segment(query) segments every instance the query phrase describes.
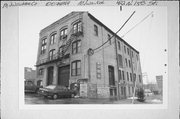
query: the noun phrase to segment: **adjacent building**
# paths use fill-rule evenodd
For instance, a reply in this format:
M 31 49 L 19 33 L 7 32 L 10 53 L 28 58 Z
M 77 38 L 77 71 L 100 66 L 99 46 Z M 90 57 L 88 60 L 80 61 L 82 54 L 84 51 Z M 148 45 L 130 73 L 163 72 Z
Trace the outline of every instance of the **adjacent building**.
M 83 97 L 96 98 L 107 98 L 114 97 L 125 98 L 133 95 L 134 88 L 141 88 L 143 84 L 142 77 L 139 52 L 129 44 L 117 35 L 111 30 L 92 15 L 87 12 L 72 12 L 55 22 L 41 30 L 39 36 L 39 46 L 37 56 L 37 61 L 36 65 L 37 69 L 37 78 L 36 82 L 42 82 L 43 86 L 52 85 L 50 84 L 59 85 L 63 85 L 72 88 L 77 85 L 79 91 L 79 95 Z
M 34 83 L 35 83 L 36 79 L 36 70 L 31 69 L 33 68 L 28 67 L 24 67 L 24 77 L 25 81 L 30 81 Z
M 159 92 L 161 95 L 163 92 L 163 76 L 161 75 L 157 76 L 156 75 L 156 80 Z

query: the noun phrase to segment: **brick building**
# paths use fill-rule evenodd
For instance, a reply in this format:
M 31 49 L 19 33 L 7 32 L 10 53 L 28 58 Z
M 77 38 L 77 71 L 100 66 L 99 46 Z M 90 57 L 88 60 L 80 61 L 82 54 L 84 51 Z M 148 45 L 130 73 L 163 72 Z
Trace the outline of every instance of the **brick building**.
M 132 96 L 136 80 L 136 87 L 139 88 L 143 86 L 141 69 L 140 62 L 139 52 L 131 46 L 107 27 L 88 12 L 72 12 L 57 21 L 46 27 L 40 31 L 39 40 L 39 46 L 36 65 L 37 67 L 37 82 L 42 81 L 43 86 L 51 85 L 51 84 L 67 86 L 72 89 L 75 84 L 79 87 L 79 95 L 83 97 L 96 98 L 106 98 L 119 96 L 119 98 L 125 98 L 129 96 Z M 97 49 L 95 49 L 107 41 L 108 41 L 104 46 Z M 115 37 L 109 38 L 114 35 Z
M 24 77 L 25 81 L 32 81 L 34 83 L 36 80 L 36 70 L 32 70 L 34 69 L 28 67 L 24 67 Z

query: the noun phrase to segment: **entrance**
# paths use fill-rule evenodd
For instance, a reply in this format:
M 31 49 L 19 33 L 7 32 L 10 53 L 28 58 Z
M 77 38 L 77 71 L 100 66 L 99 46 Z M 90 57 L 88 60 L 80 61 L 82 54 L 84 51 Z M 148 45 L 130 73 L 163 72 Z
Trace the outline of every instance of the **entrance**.
M 47 82 L 47 86 L 52 84 L 53 82 L 53 73 L 54 67 L 52 66 L 50 67 L 48 67 L 48 71 Z
M 60 67 L 58 69 L 58 85 L 69 86 L 69 82 L 70 72 L 70 65 L 66 66 Z
M 115 83 L 114 71 L 114 67 L 112 66 L 108 66 L 109 76 L 109 85 L 112 86 L 113 85 L 114 87 Z

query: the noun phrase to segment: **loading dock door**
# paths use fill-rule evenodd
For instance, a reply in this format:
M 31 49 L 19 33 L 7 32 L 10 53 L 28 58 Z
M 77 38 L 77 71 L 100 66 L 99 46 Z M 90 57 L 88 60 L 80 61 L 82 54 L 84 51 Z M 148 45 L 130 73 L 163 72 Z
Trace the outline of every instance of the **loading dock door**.
M 69 66 L 59 67 L 58 70 L 58 85 L 69 86 L 69 82 L 70 72 L 70 66 L 68 65 Z

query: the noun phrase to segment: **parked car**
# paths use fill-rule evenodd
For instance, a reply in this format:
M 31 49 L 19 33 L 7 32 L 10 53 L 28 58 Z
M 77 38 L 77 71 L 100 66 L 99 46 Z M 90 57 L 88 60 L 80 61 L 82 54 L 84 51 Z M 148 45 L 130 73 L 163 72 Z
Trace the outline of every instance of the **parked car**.
M 145 92 L 145 96 L 149 96 L 153 95 L 153 94 L 150 89 L 145 89 L 144 94 Z
M 25 93 L 37 93 L 37 92 L 41 86 L 39 86 L 35 85 L 32 81 L 25 81 L 24 84 L 25 89 Z
M 77 93 L 73 90 L 71 90 L 64 86 L 54 85 L 50 85 L 44 88 L 40 88 L 38 92 L 38 94 L 43 96 L 46 97 L 51 97 L 53 99 L 57 99 L 59 97 L 71 97 L 71 98 L 75 96 L 76 94 Z

